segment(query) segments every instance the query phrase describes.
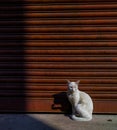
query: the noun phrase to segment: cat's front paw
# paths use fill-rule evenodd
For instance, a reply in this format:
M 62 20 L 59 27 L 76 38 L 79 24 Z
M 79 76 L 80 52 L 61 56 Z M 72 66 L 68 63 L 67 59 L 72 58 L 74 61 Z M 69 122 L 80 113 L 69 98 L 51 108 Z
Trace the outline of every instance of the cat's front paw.
M 74 120 L 74 117 L 76 117 L 73 113 L 71 116 L 70 114 L 70 119 Z
M 68 116 L 70 117 L 68 118 L 73 119 L 73 114 Z

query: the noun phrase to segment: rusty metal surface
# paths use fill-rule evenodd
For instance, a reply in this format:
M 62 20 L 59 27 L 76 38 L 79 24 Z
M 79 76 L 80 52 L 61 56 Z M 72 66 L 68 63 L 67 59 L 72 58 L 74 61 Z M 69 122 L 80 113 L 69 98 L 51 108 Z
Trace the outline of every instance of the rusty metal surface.
M 64 92 L 66 91 L 66 79 L 74 80 L 81 79 L 80 89 L 90 94 L 93 98 L 95 107 L 94 112 L 97 113 L 117 113 L 117 48 L 117 0 L 79 0 L 55 0 L 6 0 L 8 2 L 0 1 L 0 31 L 0 90 L 0 111 L 35 112 L 66 112 L 69 105 Z M 54 102 L 58 107 L 53 107 Z M 64 108 L 60 108 L 61 105 Z

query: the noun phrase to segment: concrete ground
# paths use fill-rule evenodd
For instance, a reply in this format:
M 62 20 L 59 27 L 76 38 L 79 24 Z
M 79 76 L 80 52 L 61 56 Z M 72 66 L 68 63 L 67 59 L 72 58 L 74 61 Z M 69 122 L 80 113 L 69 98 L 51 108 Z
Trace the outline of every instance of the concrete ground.
M 93 120 L 88 122 L 77 122 L 70 119 L 69 117 L 62 114 L 0 114 L 0 130 L 117 130 L 117 115 L 93 115 Z

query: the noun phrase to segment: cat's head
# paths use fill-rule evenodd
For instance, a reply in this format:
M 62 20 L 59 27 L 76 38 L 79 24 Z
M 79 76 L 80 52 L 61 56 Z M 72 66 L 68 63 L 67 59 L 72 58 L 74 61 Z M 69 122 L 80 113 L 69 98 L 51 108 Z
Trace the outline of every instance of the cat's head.
M 67 79 L 68 85 L 68 90 L 72 92 L 76 92 L 74 91 L 78 90 L 78 87 L 80 80 L 76 81 L 77 82 L 72 82 L 68 80 Z

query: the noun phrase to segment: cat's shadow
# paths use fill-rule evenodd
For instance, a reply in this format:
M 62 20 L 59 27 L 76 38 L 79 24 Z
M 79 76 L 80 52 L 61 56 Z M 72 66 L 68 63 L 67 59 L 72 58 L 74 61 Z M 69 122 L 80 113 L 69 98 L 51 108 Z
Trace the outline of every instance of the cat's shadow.
M 66 116 L 71 113 L 71 106 L 69 102 L 67 97 L 66 92 L 61 92 L 53 95 L 54 101 L 52 105 L 52 109 L 53 109 L 60 112 L 64 113 Z

